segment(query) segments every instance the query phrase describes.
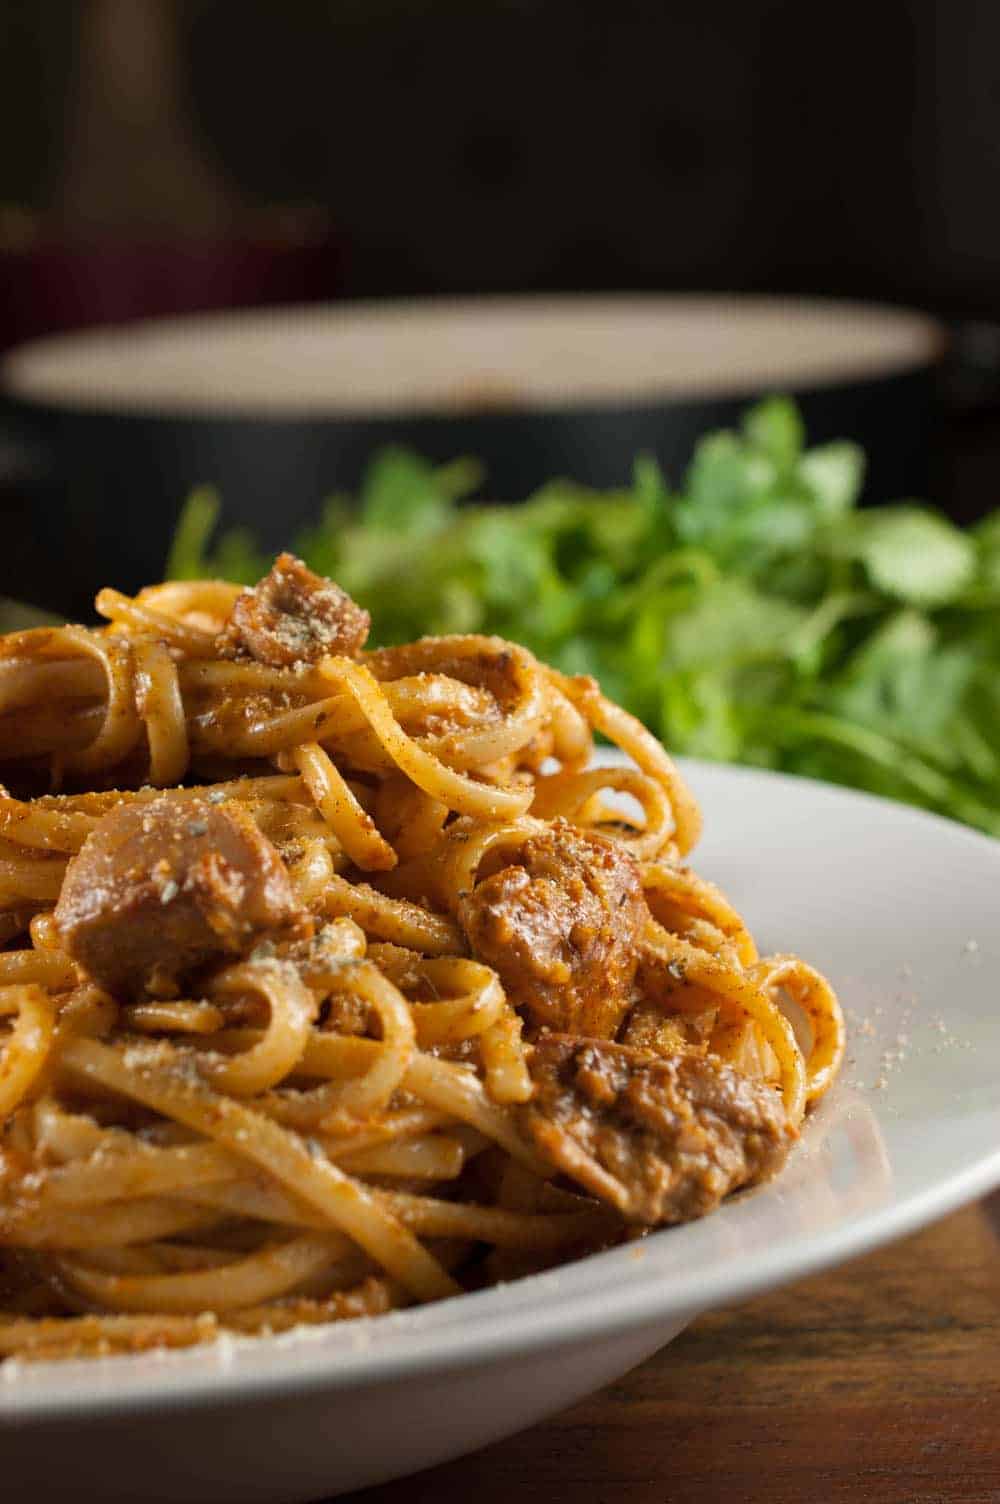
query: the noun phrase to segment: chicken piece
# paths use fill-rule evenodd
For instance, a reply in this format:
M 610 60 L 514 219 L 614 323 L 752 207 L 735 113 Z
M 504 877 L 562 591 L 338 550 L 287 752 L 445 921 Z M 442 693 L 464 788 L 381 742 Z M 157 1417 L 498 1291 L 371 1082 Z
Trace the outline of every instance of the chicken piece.
M 220 651 L 232 656 L 247 655 L 264 664 L 279 668 L 316 661 L 328 654 L 355 657 L 365 643 L 370 626 L 370 614 L 357 605 L 337 584 L 316 574 L 291 553 L 281 553 L 266 576 L 256 586 L 240 593 L 219 639 Z
M 103 817 L 69 865 L 54 916 L 62 946 L 95 982 L 117 996 L 176 995 L 181 980 L 212 959 L 247 952 L 259 936 L 286 933 L 302 925 L 303 917 L 280 857 L 249 816 L 235 801 L 225 808 L 197 799 L 165 795 L 148 802 L 124 803 Z
M 734 1189 L 769 1177 L 779 1169 L 795 1136 L 778 1092 L 712 1057 L 685 1052 L 663 1059 L 622 1045 L 544 1033 L 536 1045 L 530 1065 L 535 1097 L 520 1110 L 522 1128 L 548 1162 L 615 1208 L 628 1220 L 647 1225 L 682 1222 L 706 1214 Z
M 613 1037 L 629 1005 L 637 963 L 637 941 L 647 914 L 636 863 L 621 847 L 557 819 L 544 833 L 529 837 L 516 855 L 516 863 L 483 880 L 459 905 L 459 919 L 474 954 L 497 971 L 512 1003 L 526 1011 L 531 1024 L 597 1038 Z

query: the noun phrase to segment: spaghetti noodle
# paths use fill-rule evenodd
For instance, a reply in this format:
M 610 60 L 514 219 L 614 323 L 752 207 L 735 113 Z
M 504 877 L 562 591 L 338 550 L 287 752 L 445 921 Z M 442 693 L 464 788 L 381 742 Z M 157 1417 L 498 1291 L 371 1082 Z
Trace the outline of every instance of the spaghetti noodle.
M 557 675 L 522 648 L 494 638 L 450 637 L 365 652 L 366 613 L 287 554 L 252 592 L 216 582 L 153 585 L 132 598 L 108 588 L 96 600 L 106 626 L 34 629 L 0 638 L 0 1357 L 47 1358 L 199 1343 L 226 1329 L 251 1334 L 377 1313 L 530 1271 L 700 1213 L 779 1166 L 807 1109 L 834 1080 L 845 1047 L 840 1009 L 826 981 L 795 956 L 761 958 L 739 914 L 685 863 L 701 827 L 698 808 L 664 749 L 588 679 Z M 628 767 L 591 767 L 595 731 L 628 753 Z

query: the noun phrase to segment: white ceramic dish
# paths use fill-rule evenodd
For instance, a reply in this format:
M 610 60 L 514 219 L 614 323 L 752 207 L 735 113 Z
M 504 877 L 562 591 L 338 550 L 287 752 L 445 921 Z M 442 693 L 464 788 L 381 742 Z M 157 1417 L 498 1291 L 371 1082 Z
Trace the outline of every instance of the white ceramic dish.
M 413 1312 L 270 1340 L 167 1355 L 0 1369 L 0 1472 L 5 1499 L 171 1501 L 175 1504 L 289 1504 L 371 1484 L 440 1461 L 511 1433 L 611 1380 L 667 1342 L 698 1312 L 795 1278 L 899 1236 L 1000 1183 L 1000 926 L 1000 845 L 932 816 L 826 786 L 743 770 L 694 765 L 688 771 L 706 812 L 706 836 L 695 856 L 699 870 L 718 881 L 747 916 L 764 949 L 797 949 L 831 977 L 850 1015 L 848 1063 L 779 1181 L 729 1203 L 713 1216 L 548 1274 Z

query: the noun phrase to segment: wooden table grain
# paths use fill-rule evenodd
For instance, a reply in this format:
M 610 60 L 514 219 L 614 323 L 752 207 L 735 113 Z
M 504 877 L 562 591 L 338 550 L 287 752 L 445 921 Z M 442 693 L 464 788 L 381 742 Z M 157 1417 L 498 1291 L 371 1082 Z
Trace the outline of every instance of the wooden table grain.
M 613 1386 L 523 1434 L 468 1457 L 361 1495 L 365 1504 L 728 1504 L 957 1504 L 1000 1504 L 1000 1202 L 995 1198 L 964 1210 L 901 1243 L 779 1292 L 699 1319 L 666 1349 Z

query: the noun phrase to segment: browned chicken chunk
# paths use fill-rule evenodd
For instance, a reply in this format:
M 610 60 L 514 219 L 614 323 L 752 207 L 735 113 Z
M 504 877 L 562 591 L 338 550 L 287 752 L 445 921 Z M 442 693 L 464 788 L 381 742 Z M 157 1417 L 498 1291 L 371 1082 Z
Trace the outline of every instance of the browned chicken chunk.
M 626 1219 L 647 1225 L 682 1222 L 709 1213 L 732 1190 L 768 1177 L 779 1169 L 795 1136 L 777 1090 L 748 1078 L 714 1058 L 684 1052 L 663 1059 L 622 1045 L 543 1033 L 533 1053 L 531 1072 L 535 1085 L 534 1099 L 520 1110 L 522 1126 L 539 1151 L 555 1167 L 616 1208 Z
M 121 805 L 102 818 L 69 865 L 54 916 L 63 946 L 94 981 L 117 996 L 176 995 L 180 981 L 209 960 L 247 951 L 258 936 L 286 931 L 301 918 L 284 863 L 247 813 L 234 803 L 229 810 L 199 799 L 164 796 L 148 802 Z
M 241 593 L 219 638 L 220 649 L 231 654 L 244 654 L 272 667 L 287 667 L 302 662 L 315 662 L 326 654 L 355 656 L 365 643 L 370 626 L 370 616 L 335 583 L 316 574 L 291 553 L 281 553 L 266 576 L 256 586 Z
M 628 1007 L 635 974 L 638 937 L 647 914 L 638 872 L 632 858 L 618 846 L 562 821 L 554 821 L 546 831 L 525 841 L 514 864 L 481 881 L 460 906 L 459 918 L 474 954 L 497 971 L 512 1003 L 526 1010 L 530 1023 L 597 1038 L 613 1037 Z

